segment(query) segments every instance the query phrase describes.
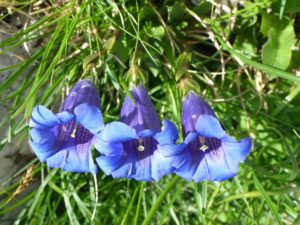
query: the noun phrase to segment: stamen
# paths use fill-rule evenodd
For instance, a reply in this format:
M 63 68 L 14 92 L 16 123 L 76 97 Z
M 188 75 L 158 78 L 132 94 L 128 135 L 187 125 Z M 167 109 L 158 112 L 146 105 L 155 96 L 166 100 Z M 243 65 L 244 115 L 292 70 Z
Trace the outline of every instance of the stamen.
M 200 141 L 201 146 L 202 147 L 198 148 L 204 152 L 208 149 L 210 148 L 205 144 L 205 137 L 200 136 L 199 139 L 199 143 Z
M 203 146 L 205 143 L 205 137 L 201 136 L 199 136 L 199 141 Z
M 78 124 L 76 124 L 71 135 L 69 135 L 73 138 L 77 137 L 76 136 L 77 128 L 78 128 Z
M 144 151 L 145 149 L 145 147 L 143 145 L 143 139 L 141 138 L 137 141 L 139 142 L 139 146 L 137 147 L 138 151 Z
M 204 144 L 205 145 L 202 145 L 199 149 L 203 151 L 204 152 L 208 149 L 210 148 L 208 146 Z

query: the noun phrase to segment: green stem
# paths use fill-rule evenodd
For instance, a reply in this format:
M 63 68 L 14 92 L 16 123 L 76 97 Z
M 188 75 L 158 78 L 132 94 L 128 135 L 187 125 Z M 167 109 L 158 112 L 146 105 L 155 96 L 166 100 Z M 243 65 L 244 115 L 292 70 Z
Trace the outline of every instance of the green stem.
M 142 224 L 143 225 L 149 225 L 153 218 L 156 212 L 161 205 L 162 201 L 164 200 L 166 196 L 175 185 L 178 182 L 179 178 L 178 176 L 174 176 L 170 182 L 169 182 L 165 188 L 160 194 L 156 201 L 151 208 L 147 216 Z
M 144 190 L 145 182 L 142 182 L 140 186 L 140 191 L 138 201 L 136 212 L 134 220 L 134 225 L 137 225 L 138 223 L 139 213 L 141 204 L 142 196 Z
M 122 225 L 126 224 L 128 216 L 130 212 L 134 202 L 136 198 L 138 192 L 138 188 L 136 188 L 130 202 L 129 206 L 128 206 L 126 211 L 125 216 L 124 216 L 122 221 L 121 224 Z
M 282 221 L 281 220 L 280 216 L 275 205 L 272 201 L 270 197 L 268 195 L 264 188 L 254 173 L 253 178 L 253 180 L 256 188 L 261 194 L 264 198 L 264 199 L 269 207 L 275 219 L 279 225 L 283 225 Z

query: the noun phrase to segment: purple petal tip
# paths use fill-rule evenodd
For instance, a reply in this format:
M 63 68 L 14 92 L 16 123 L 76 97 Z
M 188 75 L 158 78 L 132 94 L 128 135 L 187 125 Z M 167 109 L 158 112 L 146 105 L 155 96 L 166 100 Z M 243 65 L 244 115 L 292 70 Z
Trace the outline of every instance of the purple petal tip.
M 210 115 L 214 117 L 216 117 L 216 116 L 213 110 L 209 104 L 202 98 L 201 97 L 196 95 L 192 92 L 190 92 L 186 97 L 183 102 L 182 109 L 182 113 L 181 117 L 183 130 L 183 135 L 185 136 L 189 133 L 193 131 L 195 131 L 195 125 L 199 116 L 202 115 Z
M 97 107 L 98 108 L 100 108 L 100 100 L 98 92 L 96 86 L 91 82 L 87 80 L 82 80 L 77 83 L 71 90 L 69 94 L 66 98 L 62 107 L 60 111 L 68 111 L 73 112 L 74 108 L 79 105 L 83 103 L 89 103 Z
M 140 84 L 131 90 L 132 97 L 134 98 L 136 105 L 132 101 L 127 94 L 121 110 L 121 121 L 130 126 L 136 130 L 136 133 L 146 129 L 153 130 L 160 132 L 160 121 L 154 106 L 151 101 L 146 89 L 142 84 Z

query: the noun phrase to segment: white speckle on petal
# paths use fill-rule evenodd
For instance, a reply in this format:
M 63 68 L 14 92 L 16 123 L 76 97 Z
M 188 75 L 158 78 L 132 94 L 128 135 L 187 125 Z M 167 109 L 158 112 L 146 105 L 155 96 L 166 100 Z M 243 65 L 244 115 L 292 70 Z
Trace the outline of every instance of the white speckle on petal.
M 89 84 L 85 84 L 81 86 L 81 90 L 82 89 L 86 87 L 89 87 L 90 85 Z

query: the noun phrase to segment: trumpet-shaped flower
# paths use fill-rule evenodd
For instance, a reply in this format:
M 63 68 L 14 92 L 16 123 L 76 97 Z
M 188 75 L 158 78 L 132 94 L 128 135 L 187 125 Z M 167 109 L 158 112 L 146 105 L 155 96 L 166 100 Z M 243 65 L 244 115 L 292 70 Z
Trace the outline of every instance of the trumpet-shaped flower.
M 192 180 L 199 182 L 204 180 L 215 181 L 222 181 L 231 178 L 237 174 L 239 163 L 244 161 L 251 149 L 252 143 L 251 138 L 245 138 L 237 142 L 233 137 L 228 136 L 217 119 L 214 112 L 207 102 L 206 102 L 200 97 L 190 92 L 183 103 L 182 112 L 182 127 L 185 138 L 184 142 L 185 148 L 182 148 L 177 151 L 170 152 L 169 156 L 173 157 L 176 156 L 176 162 L 171 163 L 177 168 L 173 172 L 187 180 Z
M 99 136 L 99 144 L 96 148 L 104 155 L 96 159 L 100 167 L 107 175 L 111 175 L 115 178 L 127 178 L 145 181 L 159 180 L 164 175 L 171 173 L 173 169 L 171 165 L 171 158 L 164 157 L 164 153 L 172 150 L 178 148 L 175 143 L 178 137 L 178 132 L 176 126 L 168 120 L 163 121 L 164 128 L 161 132 L 160 120 L 144 86 L 140 84 L 130 92 L 135 102 L 134 104 L 127 95 L 121 110 L 121 122 L 114 122 L 107 124 Z
M 61 168 L 64 170 L 74 172 L 89 172 L 96 173 L 97 169 L 96 165 L 93 161 L 91 152 L 91 148 L 95 141 L 95 134 L 98 134 L 104 127 L 102 115 L 100 111 L 100 101 L 97 90 L 93 83 L 86 80 L 83 80 L 77 83 L 66 98 L 58 114 L 53 113 L 45 107 L 40 105 L 34 108 L 32 114 L 29 124 L 31 128 L 29 132 L 30 136 L 30 145 L 37 156 L 42 162 L 46 162 L 49 167 L 54 168 Z

